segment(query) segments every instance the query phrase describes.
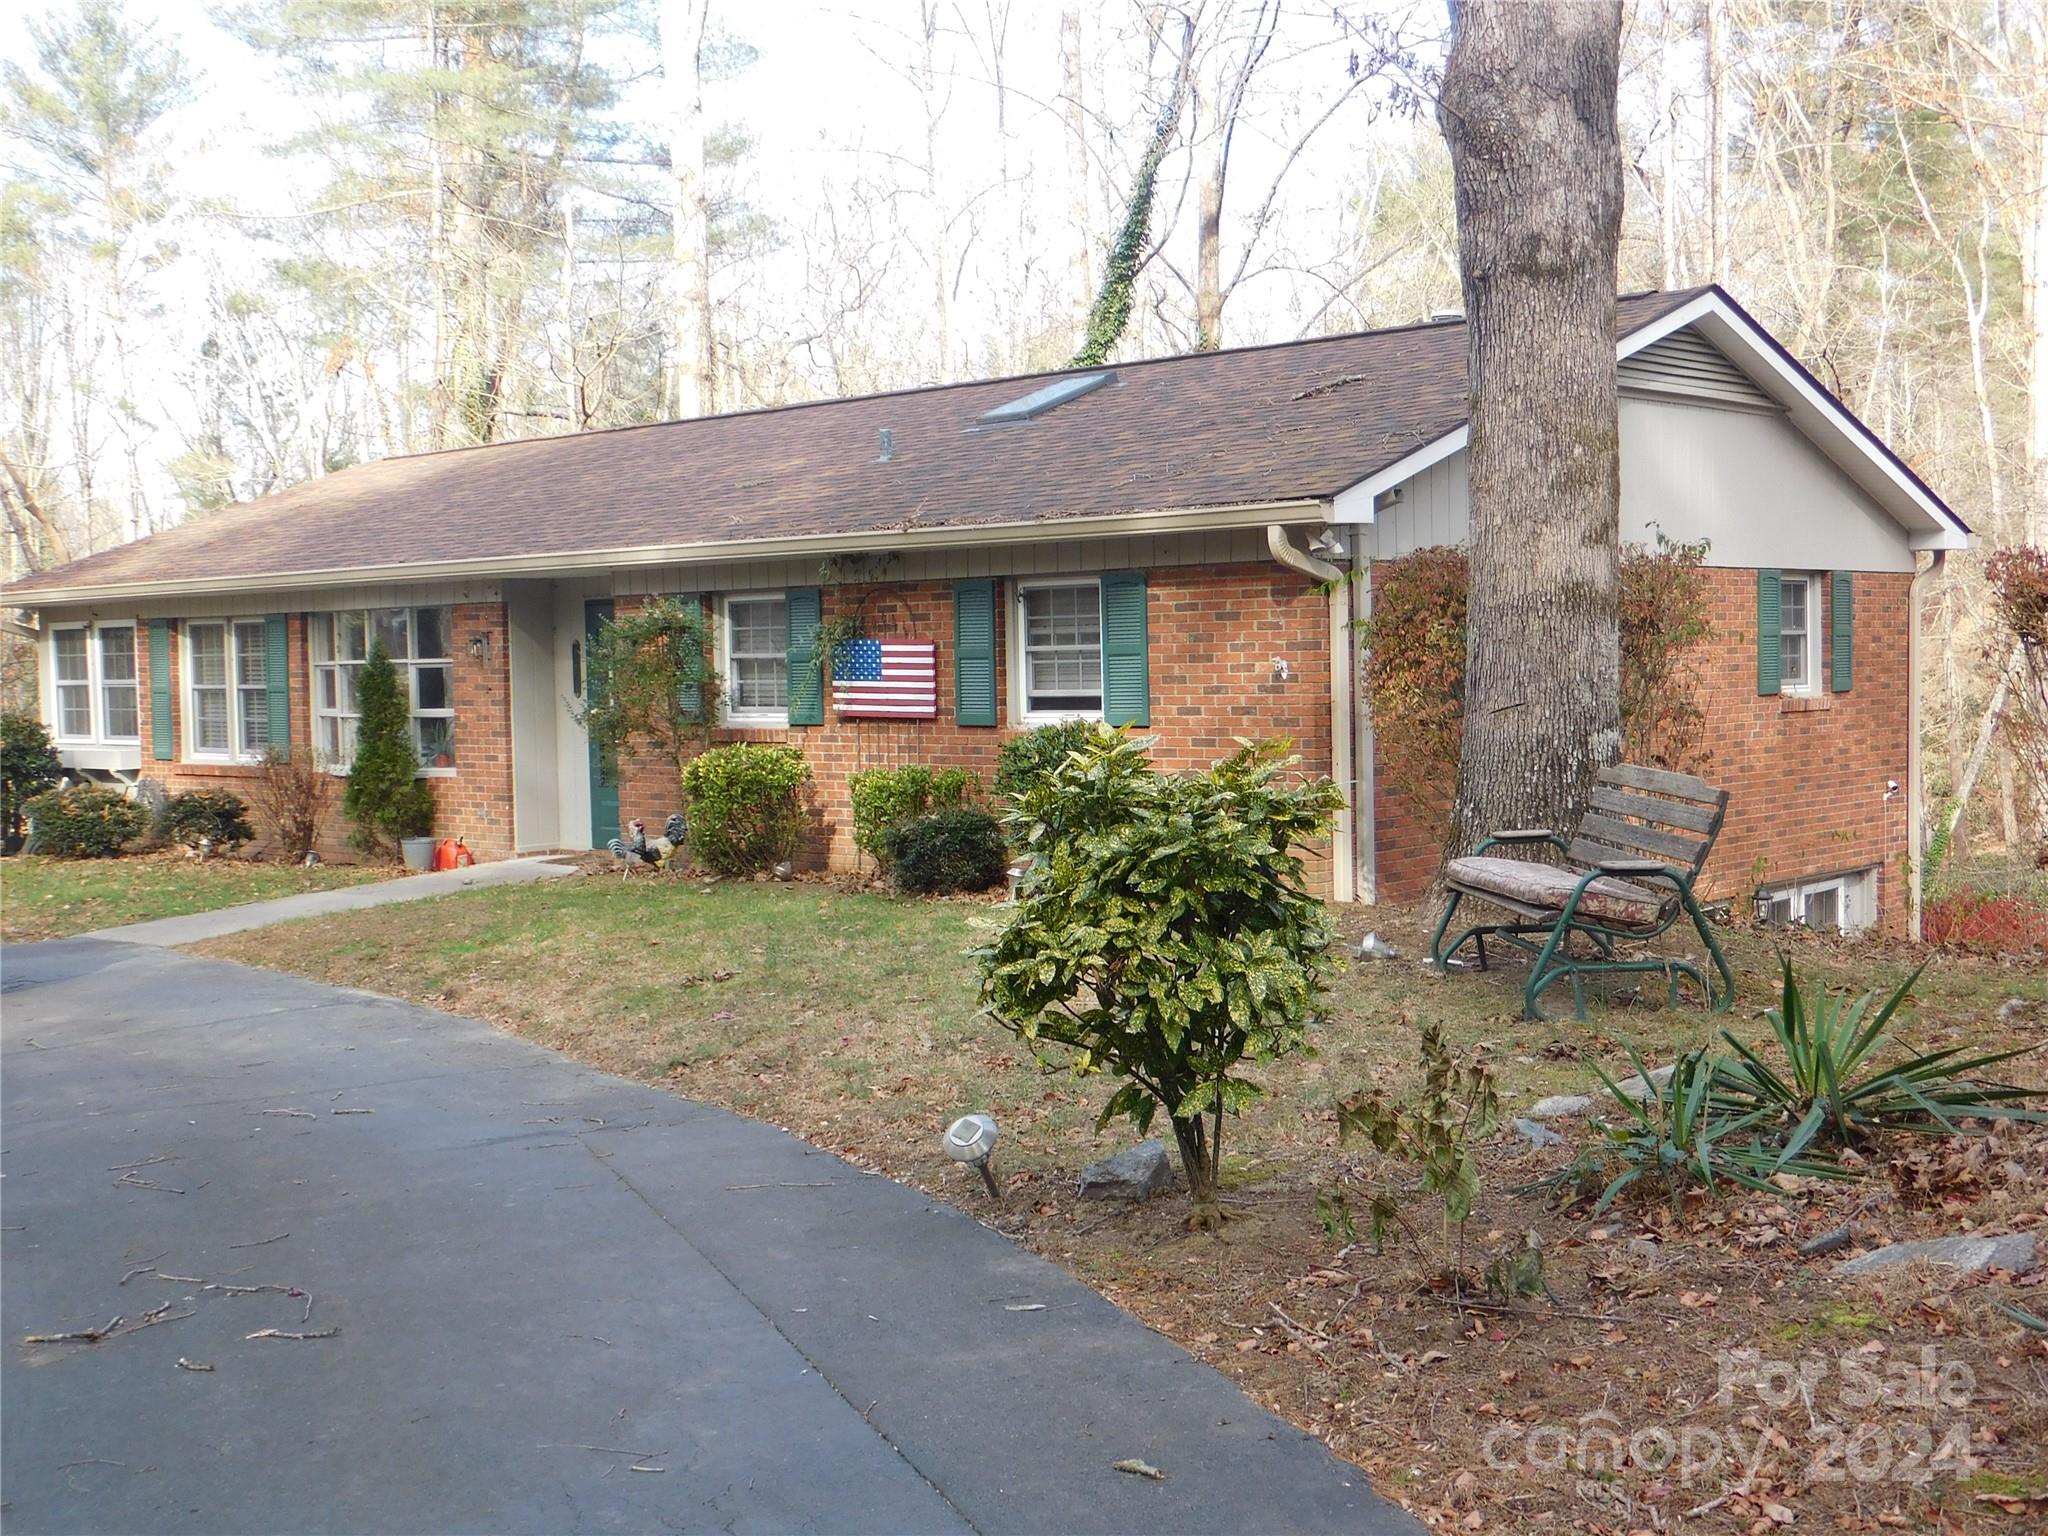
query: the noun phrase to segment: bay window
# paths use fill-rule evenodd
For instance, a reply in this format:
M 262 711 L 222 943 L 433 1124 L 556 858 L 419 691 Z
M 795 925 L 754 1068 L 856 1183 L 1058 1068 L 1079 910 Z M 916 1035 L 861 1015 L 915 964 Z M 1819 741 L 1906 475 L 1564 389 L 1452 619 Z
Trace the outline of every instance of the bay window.
M 319 762 L 332 769 L 344 769 L 352 762 L 360 720 L 360 675 L 373 641 L 381 642 L 396 671 L 410 712 L 415 743 L 425 772 L 450 771 L 456 766 L 450 612 L 444 607 L 357 610 L 309 615 L 313 679 L 314 739 Z
M 60 625 L 52 629 L 51 673 L 56 736 L 59 741 L 128 743 L 139 741 L 134 625 L 125 623 Z
M 131 625 L 102 625 L 97 628 L 97 660 L 99 669 L 100 733 L 104 739 L 116 741 L 139 741 L 139 718 L 135 628 Z

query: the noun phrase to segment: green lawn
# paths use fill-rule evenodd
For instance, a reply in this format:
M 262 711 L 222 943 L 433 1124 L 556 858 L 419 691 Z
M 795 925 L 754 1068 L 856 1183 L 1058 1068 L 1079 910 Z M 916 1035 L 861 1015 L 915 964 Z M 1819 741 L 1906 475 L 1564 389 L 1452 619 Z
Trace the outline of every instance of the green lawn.
M 975 902 L 916 902 L 816 885 L 714 884 L 592 877 L 483 891 L 297 925 L 283 944 L 277 930 L 217 940 L 206 952 L 386 992 L 478 1017 L 605 1068 L 759 1114 L 900 1173 L 925 1168 L 936 1156 L 935 1128 L 965 1109 L 988 1109 L 1003 1123 L 1010 1167 L 1068 1171 L 1126 1135 L 1125 1126 L 1094 1133 L 1094 1117 L 1112 1086 L 1045 1072 L 1010 1036 L 980 1017 L 970 949 L 990 935 L 1003 910 Z M 1518 985 L 1508 976 L 1435 975 L 1414 962 L 1425 942 L 1415 922 L 1378 910 L 1371 921 L 1404 951 L 1394 963 L 1339 963 L 1331 988 L 1329 1021 L 1311 1034 L 1319 1054 L 1276 1064 L 1260 1074 L 1272 1095 L 1231 1131 L 1233 1148 L 1251 1157 L 1330 1144 L 1329 1107 L 1374 1076 L 1398 1083 L 1416 1070 L 1414 1024 L 1436 1018 L 1460 1047 L 1485 1042 L 1500 1069 L 1509 1106 L 1590 1084 L 1584 1054 L 1622 1064 L 1626 1039 L 1659 1062 L 1723 1024 L 1696 1011 L 1606 1004 L 1586 1022 L 1521 1020 Z M 2009 996 L 2048 999 L 2048 976 L 1961 957 L 1929 968 L 1908 1038 L 1925 1044 L 2009 1036 L 1996 1011 Z M 1802 974 L 1861 991 L 1902 977 L 1921 958 L 1902 947 L 1799 939 L 1794 949 Z M 1775 981 L 1775 951 L 1759 934 L 1734 932 L 1727 942 L 1743 984 L 1732 1022 L 1751 1031 Z
M 63 860 L 23 854 L 0 861 L 0 937 L 11 943 L 62 937 L 107 927 L 210 910 L 297 893 L 365 882 L 394 874 L 388 869 L 319 866 L 314 869 L 251 863 L 229 857 L 203 863 L 174 854 L 87 860 Z

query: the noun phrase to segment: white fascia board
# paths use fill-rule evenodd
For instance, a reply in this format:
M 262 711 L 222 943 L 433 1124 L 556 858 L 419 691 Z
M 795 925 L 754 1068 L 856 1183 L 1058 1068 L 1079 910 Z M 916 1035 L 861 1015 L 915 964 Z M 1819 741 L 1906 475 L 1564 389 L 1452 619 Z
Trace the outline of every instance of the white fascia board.
M 1333 500 L 1331 521 L 1338 524 L 1369 524 L 1375 521 L 1375 503 L 1381 493 L 1403 483 L 1437 463 L 1465 449 L 1469 440 L 1469 424 L 1462 424 L 1371 476 L 1339 492 Z
M 23 593 L 11 600 L 27 609 L 45 609 L 126 600 L 528 576 L 547 577 L 653 566 L 727 562 L 890 550 L 1032 544 L 1053 540 L 1187 534 L 1264 527 L 1274 523 L 1328 523 L 1331 505 L 1328 498 L 1302 497 L 1268 502 L 996 524 L 933 526 L 775 539 L 712 542 L 301 571 L 286 571 L 163 582 L 133 582 L 60 588 Z

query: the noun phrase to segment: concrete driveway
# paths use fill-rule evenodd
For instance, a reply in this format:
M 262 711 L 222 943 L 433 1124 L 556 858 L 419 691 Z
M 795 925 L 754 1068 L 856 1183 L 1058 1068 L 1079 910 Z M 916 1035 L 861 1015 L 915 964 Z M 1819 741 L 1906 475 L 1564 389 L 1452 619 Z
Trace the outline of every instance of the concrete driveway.
M 1260 1410 L 1225 1380 L 1058 1270 L 916 1191 L 867 1175 L 768 1127 L 590 1070 L 477 1023 L 374 997 L 129 944 L 79 939 L 0 951 L 0 1080 L 4 1080 L 4 1391 L 0 1467 L 10 1531 L 1343 1531 L 1348 1535 L 1416 1529 L 1319 1444 Z M 93 1329 L 124 1321 L 100 1343 L 28 1344 L 23 1336 Z M 1156 1482 L 1112 1470 L 1131 1456 L 1166 1470 Z

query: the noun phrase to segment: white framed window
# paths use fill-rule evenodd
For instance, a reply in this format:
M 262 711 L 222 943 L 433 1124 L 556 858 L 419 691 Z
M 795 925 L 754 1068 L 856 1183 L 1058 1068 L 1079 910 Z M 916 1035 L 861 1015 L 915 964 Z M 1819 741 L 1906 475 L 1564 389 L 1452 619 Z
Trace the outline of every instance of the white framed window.
M 88 625 L 56 627 L 52 632 L 52 677 L 55 734 L 59 740 L 91 741 L 94 737 L 91 637 Z
M 98 669 L 99 733 L 102 740 L 139 743 L 139 714 L 135 627 L 131 624 L 106 624 L 97 626 L 95 656 Z
M 1777 927 L 1798 924 L 1812 929 L 1851 934 L 1862 930 L 1876 921 L 1876 870 L 1866 869 L 1837 875 L 1818 877 L 1766 888 L 1759 893 L 1759 909 L 1766 922 Z
M 191 620 L 184 624 L 184 668 L 188 757 L 224 761 L 253 761 L 261 757 L 269 742 L 267 621 L 259 619 Z
M 1812 694 L 1819 691 L 1821 672 L 1820 637 L 1824 628 L 1824 583 L 1816 575 L 1785 575 L 1780 582 L 1781 689 L 1788 694 Z
M 1014 601 L 1013 692 L 1015 718 L 1024 725 L 1078 718 L 1100 719 L 1103 707 L 1103 655 L 1100 581 L 1093 580 L 1018 584 Z
M 134 624 L 76 624 L 53 626 L 51 642 L 51 671 L 54 735 L 63 742 L 139 742 Z
M 360 674 L 373 641 L 381 641 L 396 670 L 409 703 L 414 739 L 425 775 L 452 775 L 457 764 L 452 683 L 452 633 L 449 609 L 437 606 L 342 611 L 309 615 L 314 735 L 317 760 L 332 771 L 344 771 L 352 762 L 360 719 Z
M 725 598 L 723 632 L 726 681 L 726 722 L 742 726 L 786 727 L 788 723 L 789 675 L 787 644 L 787 605 L 783 594 Z

